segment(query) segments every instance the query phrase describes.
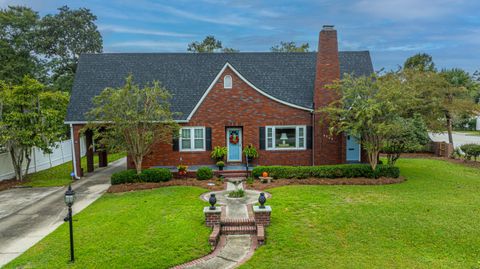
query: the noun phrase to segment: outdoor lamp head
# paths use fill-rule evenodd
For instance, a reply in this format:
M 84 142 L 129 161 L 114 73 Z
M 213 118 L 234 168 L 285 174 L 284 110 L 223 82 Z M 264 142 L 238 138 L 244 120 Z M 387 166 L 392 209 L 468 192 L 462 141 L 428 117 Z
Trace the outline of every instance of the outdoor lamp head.
M 75 198 L 75 193 L 72 189 L 70 184 L 68 188 L 69 189 L 65 192 L 64 201 L 65 199 L 65 204 L 70 207 L 74 204 Z

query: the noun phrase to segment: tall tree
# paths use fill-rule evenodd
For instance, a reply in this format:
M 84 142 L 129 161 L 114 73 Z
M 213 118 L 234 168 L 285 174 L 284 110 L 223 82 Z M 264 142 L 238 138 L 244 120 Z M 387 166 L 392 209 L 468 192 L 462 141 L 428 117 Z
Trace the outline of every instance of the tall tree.
M 25 75 L 39 77 L 40 66 L 40 62 L 34 54 L 35 49 L 36 35 L 36 29 L 39 19 L 38 13 L 27 7 L 17 6 L 9 6 L 8 8 L 0 10 L 0 60 L 1 64 L 0 71 L 0 79 L 8 83 L 20 83 Z
M 37 48 L 38 52 L 43 54 L 50 59 L 49 65 L 53 73 L 52 80 L 54 89 L 70 91 L 73 84 L 73 80 L 78 61 L 79 55 L 83 53 L 98 53 L 102 52 L 102 37 L 96 26 L 95 22 L 97 18 L 89 9 L 83 8 L 73 10 L 66 6 L 58 8 L 59 13 L 53 15 L 49 14 L 41 19 L 37 33 Z
M 226 52 L 230 53 L 235 52 L 239 52 L 239 50 L 231 48 L 223 48 L 222 43 L 219 39 L 218 41 L 214 36 L 207 36 L 204 40 L 200 42 L 196 41 L 193 42 L 188 45 L 187 51 L 198 53 L 205 53 L 222 52 Z
M 407 59 L 404 64 L 404 68 L 407 69 L 413 69 L 419 71 L 436 71 L 435 66 L 435 65 L 432 58 L 433 57 L 428 54 L 424 53 L 419 53 L 417 54 L 412 56 L 408 58 Z
M 47 91 L 43 85 L 36 80 L 25 76 L 19 85 L 13 85 L 0 81 L 0 143 L 10 154 L 15 172 L 16 179 L 21 181 L 27 175 L 31 160 L 32 152 L 33 147 L 39 147 L 44 153 L 49 153 L 56 142 L 60 140 L 65 134 L 63 122 L 65 116 L 68 99 L 68 93 L 60 92 Z M 24 161 L 26 161 L 26 168 L 23 170 Z
M 141 172 L 143 158 L 150 152 L 154 143 L 160 141 L 167 142 L 171 141 L 172 134 L 176 134 L 178 130 L 178 125 L 173 119 L 174 114 L 170 111 L 170 102 L 171 94 L 157 81 L 142 88 L 138 85 L 133 83 L 133 78 L 131 75 L 126 78 L 126 82 L 124 86 L 119 88 L 105 88 L 100 95 L 96 96 L 93 100 L 94 106 L 87 116 L 92 120 L 86 127 L 97 130 L 101 128 L 105 130 L 101 132 L 95 132 L 103 144 L 111 148 L 125 151 L 132 157 L 138 174 Z M 111 123 L 106 125 L 95 122 Z
M 292 42 L 285 42 L 281 41 L 279 45 L 272 46 L 270 50 L 273 52 L 308 52 L 309 50 L 309 45 L 308 43 L 304 43 L 298 46 L 297 46 L 295 42 L 291 41 Z

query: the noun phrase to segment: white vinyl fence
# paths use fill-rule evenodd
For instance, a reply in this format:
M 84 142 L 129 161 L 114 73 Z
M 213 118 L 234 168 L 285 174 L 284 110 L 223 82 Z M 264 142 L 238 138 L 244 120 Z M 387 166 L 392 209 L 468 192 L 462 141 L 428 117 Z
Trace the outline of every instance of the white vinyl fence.
M 72 149 L 71 140 L 69 139 L 64 141 L 57 143 L 51 154 L 44 154 L 40 149 L 36 148 L 32 151 L 32 158 L 29 169 L 29 173 L 32 173 L 50 168 L 72 160 Z M 6 152 L 4 153 L 0 153 L 0 181 L 2 180 L 14 178 L 15 176 L 11 158 L 10 153 Z M 83 136 L 80 141 L 81 156 L 84 156 L 86 152 L 85 139 Z M 26 161 L 24 161 L 24 171 L 26 168 Z

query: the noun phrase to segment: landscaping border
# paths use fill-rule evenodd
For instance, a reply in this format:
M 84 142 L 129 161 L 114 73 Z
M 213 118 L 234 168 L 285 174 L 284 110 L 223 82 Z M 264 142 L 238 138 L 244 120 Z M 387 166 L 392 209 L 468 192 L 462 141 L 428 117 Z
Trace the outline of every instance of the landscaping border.
M 177 186 L 194 186 L 203 188 L 207 189 L 211 191 L 217 191 L 222 190 L 226 188 L 226 183 L 218 180 L 198 180 L 194 178 L 188 178 L 186 179 L 174 179 L 164 182 L 147 182 L 131 183 L 119 184 L 110 186 L 107 192 L 110 193 L 117 193 L 133 191 L 140 190 L 146 190 L 158 188 L 162 187 Z M 215 185 L 209 185 L 209 183 L 213 183 Z
M 389 178 L 383 177 L 375 179 L 369 178 L 338 178 L 334 179 L 328 178 L 317 178 L 295 179 L 276 179 L 269 183 L 262 183 L 258 180 L 256 180 L 251 184 L 246 184 L 246 189 L 262 190 L 269 189 L 282 186 L 291 185 L 378 185 L 399 184 L 407 180 L 401 176 L 397 178 Z

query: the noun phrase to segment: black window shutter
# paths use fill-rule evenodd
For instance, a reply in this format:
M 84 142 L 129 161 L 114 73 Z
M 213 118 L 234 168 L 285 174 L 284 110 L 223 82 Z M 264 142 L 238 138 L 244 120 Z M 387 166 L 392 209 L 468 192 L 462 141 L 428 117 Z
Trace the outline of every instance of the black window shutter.
M 306 143 L 307 149 L 312 149 L 312 143 L 313 137 L 312 126 L 306 126 L 307 130 L 306 131 L 307 135 L 306 139 L 307 139 Z
M 179 151 L 179 138 L 178 136 L 174 136 L 172 141 L 172 145 L 173 151 Z
M 265 127 L 260 127 L 259 130 L 259 144 L 260 150 L 265 150 Z
M 205 130 L 206 139 L 205 140 L 206 146 L 206 150 L 208 151 L 212 150 L 212 131 L 211 127 L 206 127 Z

